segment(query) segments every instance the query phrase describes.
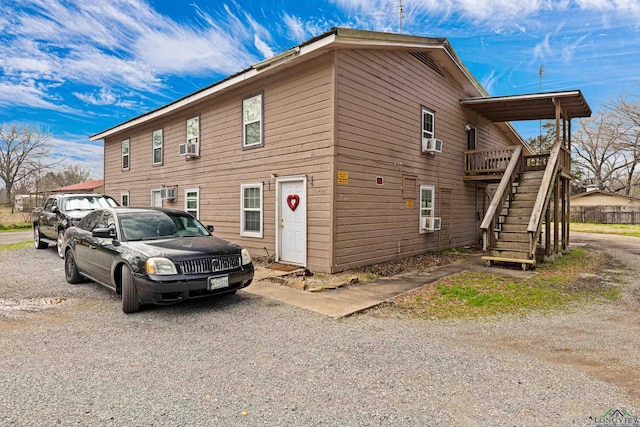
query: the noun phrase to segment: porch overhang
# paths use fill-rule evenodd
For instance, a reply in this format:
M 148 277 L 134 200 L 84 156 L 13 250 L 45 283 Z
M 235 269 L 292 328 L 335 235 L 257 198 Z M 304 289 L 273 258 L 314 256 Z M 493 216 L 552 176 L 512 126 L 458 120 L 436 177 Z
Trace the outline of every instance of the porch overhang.
M 467 107 L 493 122 L 503 122 L 537 120 L 548 120 L 556 118 L 556 105 L 560 105 L 564 119 L 571 119 L 591 116 L 591 109 L 580 90 L 575 91 L 553 92 L 507 96 L 469 98 L 460 100 L 461 105 Z

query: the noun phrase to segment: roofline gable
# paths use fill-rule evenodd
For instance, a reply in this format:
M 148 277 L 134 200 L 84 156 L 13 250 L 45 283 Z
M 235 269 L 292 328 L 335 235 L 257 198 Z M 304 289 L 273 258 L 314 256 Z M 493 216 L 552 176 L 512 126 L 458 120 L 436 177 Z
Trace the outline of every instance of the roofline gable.
M 448 69 L 471 96 L 487 96 L 486 92 L 460 59 L 449 42 L 446 38 L 433 38 L 411 35 L 379 32 L 336 27 L 293 48 L 259 62 L 237 73 L 165 105 L 121 123 L 91 136 L 90 141 L 102 140 L 108 137 L 173 112 L 229 88 L 243 84 L 263 73 L 281 65 L 320 53 L 332 48 L 370 48 L 411 50 L 440 52 L 454 64 L 453 69 Z

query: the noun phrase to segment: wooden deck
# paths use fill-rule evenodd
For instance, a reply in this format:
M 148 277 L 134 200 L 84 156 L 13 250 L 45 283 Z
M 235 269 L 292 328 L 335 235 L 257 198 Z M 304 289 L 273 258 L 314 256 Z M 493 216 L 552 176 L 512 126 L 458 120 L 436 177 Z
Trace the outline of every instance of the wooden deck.
M 464 180 L 469 181 L 499 182 L 504 174 L 516 148 L 483 150 L 482 149 L 470 150 L 464 151 Z M 549 159 L 550 154 L 540 154 L 536 155 L 525 155 L 522 167 L 522 171 L 528 171 L 545 170 Z M 570 156 L 565 150 L 563 153 L 563 160 L 560 167 L 570 165 Z M 565 159 L 568 154 L 569 159 Z

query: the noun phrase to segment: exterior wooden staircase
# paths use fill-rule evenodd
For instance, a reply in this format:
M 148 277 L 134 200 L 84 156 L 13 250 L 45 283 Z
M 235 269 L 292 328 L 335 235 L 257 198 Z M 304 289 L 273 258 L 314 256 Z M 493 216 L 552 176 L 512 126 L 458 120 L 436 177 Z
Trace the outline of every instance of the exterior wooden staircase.
M 524 156 L 520 147 L 514 150 L 491 203 L 480 226 L 483 233 L 483 249 L 488 251 L 488 255 L 481 257 L 490 265 L 495 261 L 521 264 L 524 271 L 536 265 L 536 253 L 543 224 L 545 224 L 545 256 L 550 259 L 561 254 L 568 246 L 568 183 L 571 178 L 569 171 L 570 153 L 558 140 L 548 155 Z M 550 240 L 550 223 L 555 222 L 553 246 Z M 562 229 L 562 244 L 559 243 L 559 233 Z M 551 220 L 551 211 L 555 216 Z
M 509 195 L 501 213 L 499 221 L 494 228 L 495 242 L 491 250 L 488 255 L 496 260 L 520 260 L 529 264 L 530 241 L 528 228 L 534 205 L 542 181 L 544 170 L 535 171 L 527 171 L 520 173 L 518 184 L 513 186 L 513 192 Z

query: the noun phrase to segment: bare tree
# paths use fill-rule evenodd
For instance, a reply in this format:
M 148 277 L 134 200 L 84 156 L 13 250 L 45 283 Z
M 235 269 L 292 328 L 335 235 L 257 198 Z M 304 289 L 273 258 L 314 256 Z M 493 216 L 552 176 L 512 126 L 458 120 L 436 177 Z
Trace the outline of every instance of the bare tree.
M 54 172 L 52 171 L 39 178 L 37 186 L 40 191 L 49 191 L 59 187 L 63 187 L 79 183 L 88 180 L 91 174 L 90 168 L 80 165 L 69 165 L 64 167 L 62 171 Z
M 628 132 L 628 127 L 617 114 L 609 111 L 598 113 L 589 118 L 581 119 L 578 123 L 578 129 L 573 133 L 572 144 L 576 161 L 582 169 L 586 171 L 586 175 L 592 178 L 601 190 L 614 191 L 620 189 L 620 173 L 628 166 L 628 160 L 625 156 L 626 139 Z
M 0 178 L 5 182 L 5 200 L 7 206 L 12 205 L 13 188 L 17 185 L 50 166 L 50 163 L 46 163 L 50 152 L 49 133 L 38 125 L 9 125 L 1 124 L 0 129 Z
M 607 108 L 618 117 L 625 129 L 623 137 L 621 139 L 620 150 L 625 159 L 625 167 L 620 172 L 619 181 L 627 196 L 632 196 L 634 186 L 640 185 L 640 102 L 638 102 L 639 97 L 626 98 L 623 96 L 619 96 L 608 103 Z

